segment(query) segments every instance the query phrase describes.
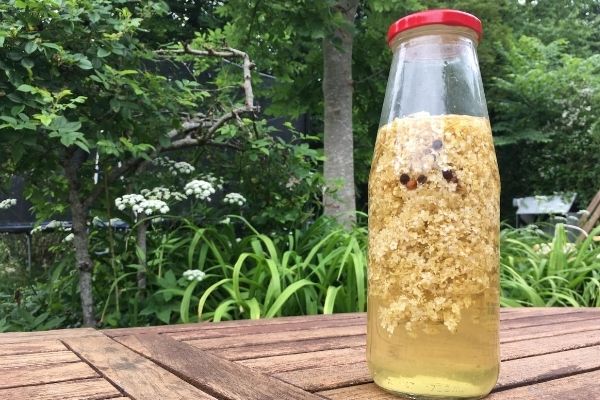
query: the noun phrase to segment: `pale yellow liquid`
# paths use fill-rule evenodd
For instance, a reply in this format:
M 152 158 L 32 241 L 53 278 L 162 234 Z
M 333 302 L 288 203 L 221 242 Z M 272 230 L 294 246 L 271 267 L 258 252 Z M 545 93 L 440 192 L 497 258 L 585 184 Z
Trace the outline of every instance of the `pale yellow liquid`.
M 368 305 L 369 309 L 367 356 L 370 371 L 376 384 L 386 390 L 412 398 L 425 399 L 474 399 L 483 397 L 491 391 L 497 380 L 499 370 L 498 319 L 498 310 L 494 292 L 491 289 L 489 294 L 476 296 L 474 302 L 468 310 L 464 310 L 456 332 L 452 333 L 442 324 L 437 325 L 436 333 L 415 332 L 411 337 L 400 324 L 391 336 L 377 322 L 378 302 L 376 298 L 370 296 Z

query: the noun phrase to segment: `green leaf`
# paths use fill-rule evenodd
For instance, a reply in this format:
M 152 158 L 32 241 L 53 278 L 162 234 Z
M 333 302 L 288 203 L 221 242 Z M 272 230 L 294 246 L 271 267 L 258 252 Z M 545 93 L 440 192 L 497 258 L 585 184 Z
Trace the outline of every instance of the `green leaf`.
M 22 84 L 15 90 L 19 91 L 29 93 L 33 92 L 34 88 L 34 87 L 31 86 L 26 84 Z
M 121 102 L 116 98 L 112 98 L 109 103 L 111 108 L 113 112 L 117 112 L 120 110 L 121 106 Z
M 50 42 L 44 42 L 40 44 L 47 48 L 53 49 L 59 51 L 63 50 L 62 49 L 60 46 L 54 43 Z
M 33 68 L 34 64 L 35 65 L 33 61 L 32 60 L 27 58 L 23 58 L 21 61 L 21 64 L 24 68 L 29 69 Z
M 97 50 L 97 57 L 102 58 L 106 57 L 112 53 L 110 51 L 100 47 Z
M 25 48 L 25 52 L 28 54 L 30 54 L 37 50 L 38 46 L 37 45 L 34 41 L 30 41 L 26 43 Z
M 87 58 L 83 58 L 79 60 L 77 65 L 82 69 L 84 70 L 88 70 L 93 68 L 92 64 Z

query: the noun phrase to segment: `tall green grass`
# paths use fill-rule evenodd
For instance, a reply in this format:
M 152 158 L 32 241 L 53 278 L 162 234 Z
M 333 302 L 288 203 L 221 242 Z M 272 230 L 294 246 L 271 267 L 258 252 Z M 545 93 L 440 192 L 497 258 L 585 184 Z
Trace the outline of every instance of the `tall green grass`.
M 185 254 L 186 269 L 199 269 L 207 274 L 204 280 L 190 282 L 186 289 L 166 288 L 156 292 L 158 296 L 174 296 L 181 299 L 179 312 L 181 321 L 208 320 L 216 321 L 245 318 L 269 318 L 278 316 L 359 311 L 366 311 L 366 229 L 360 227 L 348 232 L 327 219 L 320 219 L 306 230 L 290 232 L 287 236 L 274 238 L 256 231 L 246 220 L 236 218 L 251 233 L 237 240 L 233 225 L 216 228 L 202 228 L 188 222 L 175 232 L 176 240 L 165 240 L 159 252 L 162 260 L 180 259 Z
M 557 224 L 553 236 L 549 236 L 534 227 L 518 229 L 505 228 L 501 233 L 501 286 L 502 292 L 501 305 L 506 306 L 600 306 L 600 244 L 593 239 L 600 234 L 600 227 L 596 228 L 588 237 L 575 243 L 569 243 L 564 224 Z

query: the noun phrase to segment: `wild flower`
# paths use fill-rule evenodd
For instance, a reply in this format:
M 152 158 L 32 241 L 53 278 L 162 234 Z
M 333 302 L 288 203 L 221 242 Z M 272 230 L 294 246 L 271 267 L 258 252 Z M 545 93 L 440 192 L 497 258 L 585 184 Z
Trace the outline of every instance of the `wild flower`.
M 74 234 L 72 233 L 68 234 L 63 240 L 63 242 L 69 242 L 73 241 L 74 237 Z
M 190 269 L 183 272 L 183 277 L 191 281 L 195 280 L 198 281 L 203 281 L 206 276 L 205 272 L 202 271 L 197 269 Z
M 242 206 L 246 203 L 246 201 L 245 197 L 238 193 L 232 192 L 233 193 L 229 193 L 224 197 L 223 202 L 227 204 Z
M 155 187 L 151 189 L 144 189 L 139 192 L 147 199 L 152 200 L 164 200 L 162 201 L 171 200 L 178 201 L 186 199 L 188 197 L 184 194 L 176 191 L 172 191 L 168 188 L 164 187 Z
M 203 180 L 193 180 L 187 183 L 184 188 L 185 194 L 189 196 L 193 195 L 197 199 L 211 201 L 210 196 L 216 192 L 215 188 L 210 182 Z
M 176 162 L 168 157 L 158 157 L 153 160 L 154 164 L 159 166 L 166 167 L 170 173 L 174 176 L 181 175 L 188 175 L 195 171 L 195 167 L 188 163 L 183 161 Z
M 17 201 L 17 200 L 13 198 L 8 198 L 10 199 L 7 199 L 0 201 L 0 210 L 10 208 L 16 205 Z

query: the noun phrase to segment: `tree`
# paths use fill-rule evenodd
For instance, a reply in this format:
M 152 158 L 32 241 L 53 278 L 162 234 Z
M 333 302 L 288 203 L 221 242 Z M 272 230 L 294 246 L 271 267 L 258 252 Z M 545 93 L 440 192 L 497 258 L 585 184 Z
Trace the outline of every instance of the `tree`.
M 95 324 L 92 281 L 93 262 L 89 250 L 88 226 L 89 212 L 120 178 L 135 173 L 141 165 L 162 152 L 210 144 L 223 126 L 255 111 L 250 72 L 253 65 L 246 53 L 230 48 L 222 50 L 195 50 L 190 45 L 173 52 L 159 52 L 162 57 L 183 57 L 183 61 L 198 57 L 232 58 L 242 63 L 244 97 L 241 104 L 223 105 L 193 80 L 167 78 L 159 73 L 156 63 L 157 53 L 140 41 L 139 36 L 144 30 L 144 19 L 168 12 L 161 1 L 139 2 L 135 1 L 83 0 L 75 2 L 58 1 L 12 0 L 0 5 L 0 67 L 4 78 L 0 82 L 1 158 L 4 172 L 26 175 L 29 184 L 28 195 L 41 219 L 69 211 L 72 219 L 73 243 L 77 267 L 84 325 Z M 100 171 L 100 181 L 95 185 L 91 178 L 95 169 Z
M 353 113 L 352 102 L 353 93 L 352 72 L 352 59 L 353 31 L 349 28 L 353 25 L 359 0 L 340 0 L 334 5 L 333 10 L 341 14 L 347 26 L 339 26 L 329 35 L 323 39 L 323 87 L 324 109 L 324 176 L 327 187 L 323 198 L 325 215 L 333 216 L 345 225 L 350 226 L 356 222 L 356 204 L 354 182 L 354 165 L 352 117 Z

